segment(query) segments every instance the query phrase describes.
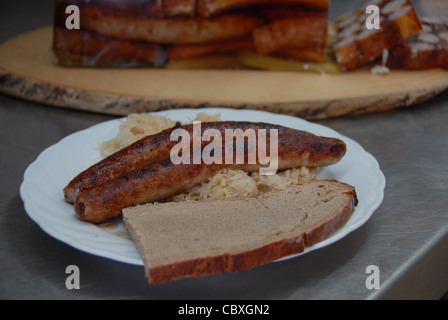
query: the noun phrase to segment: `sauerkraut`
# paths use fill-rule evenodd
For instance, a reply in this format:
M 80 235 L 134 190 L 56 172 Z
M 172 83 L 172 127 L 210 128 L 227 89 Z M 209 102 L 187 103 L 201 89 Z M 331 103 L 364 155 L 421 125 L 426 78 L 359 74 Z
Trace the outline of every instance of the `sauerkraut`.
M 235 198 L 254 198 L 274 189 L 283 188 L 295 184 L 305 183 L 316 179 L 317 172 L 317 168 L 300 167 L 282 171 L 270 176 L 262 175 L 257 172 L 249 173 L 242 170 L 235 170 L 225 169 L 221 171 L 213 177 L 206 183 L 195 187 L 188 191 L 177 195 L 168 200 L 176 202 L 187 201 L 202 201 Z M 149 135 L 158 133 L 175 125 L 177 121 L 164 116 L 147 114 L 130 115 L 120 124 L 118 133 L 116 137 L 101 144 L 100 149 L 101 155 L 105 157 Z M 200 121 L 204 122 L 221 121 L 220 115 L 210 115 L 203 113 L 199 113 L 196 118 L 188 120 L 182 123 L 187 124 L 193 121 Z
M 149 135 L 155 134 L 174 126 L 178 121 L 161 115 L 143 114 L 131 114 L 120 124 L 117 136 L 110 140 L 105 142 L 100 145 L 100 152 L 102 157 L 106 157 L 119 150 Z M 182 123 L 187 124 L 193 121 L 209 122 L 216 121 L 220 121 L 221 118 L 219 114 L 214 115 L 210 115 L 203 113 L 199 113 L 196 118 Z
M 274 189 L 281 189 L 291 185 L 304 183 L 316 179 L 317 168 L 300 167 L 282 171 L 270 176 L 265 176 L 261 175 L 257 172 L 250 173 L 240 170 L 231 170 L 227 169 L 220 172 L 213 177 L 207 182 L 188 191 L 175 196 L 169 200 L 177 202 L 186 201 L 197 201 L 216 200 L 234 198 L 255 198 L 265 193 Z

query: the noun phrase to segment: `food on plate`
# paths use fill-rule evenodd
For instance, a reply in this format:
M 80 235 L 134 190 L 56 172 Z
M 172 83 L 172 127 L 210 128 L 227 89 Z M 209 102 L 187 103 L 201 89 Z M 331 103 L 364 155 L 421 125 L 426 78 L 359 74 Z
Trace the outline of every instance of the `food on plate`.
M 170 156 L 171 148 L 177 143 L 174 141 L 169 141 L 170 134 L 175 129 L 179 122 L 161 116 L 147 115 L 130 115 L 126 119 L 120 126 L 119 132 L 116 138 L 105 142 L 100 147 L 100 152 L 104 159 L 88 168 L 75 177 L 64 189 L 64 196 L 67 202 L 73 203 L 80 192 L 87 189 L 100 184 L 117 177 L 126 172 L 141 168 L 147 164 L 157 160 L 163 160 Z M 199 114 L 195 120 L 200 121 L 209 122 L 213 120 L 219 120 L 219 115 L 211 115 Z
M 336 42 L 333 47 L 337 62 L 343 70 L 350 71 L 368 64 L 382 56 L 384 50 L 398 46 L 404 40 L 416 35 L 422 30 L 422 26 L 411 1 L 409 0 L 376 0 L 368 3 L 379 6 L 381 17 L 381 24 L 380 29 L 368 29 L 366 26 L 366 20 L 368 16 L 365 6 L 360 10 L 345 15 L 336 22 Z
M 208 57 L 225 54 L 232 55 L 248 50 L 259 55 L 275 55 L 304 62 L 325 62 L 327 57 L 327 39 L 329 0 L 278 0 L 162 0 L 158 1 L 142 0 L 108 2 L 100 0 L 81 0 L 75 1 L 57 0 L 53 45 L 53 49 L 59 65 L 68 66 L 97 67 L 164 67 L 172 65 L 182 66 L 182 60 L 197 57 Z M 66 8 L 70 3 L 79 6 L 80 29 L 66 29 L 67 14 Z M 244 64 L 238 68 L 248 68 Z
M 325 240 L 345 224 L 351 216 L 358 201 L 355 189 L 351 186 L 337 181 L 324 180 L 291 186 L 282 190 L 275 190 L 255 199 L 219 200 L 208 202 L 187 201 L 178 203 L 150 204 L 123 209 L 123 220 L 144 261 L 146 274 L 151 284 L 160 284 L 187 277 L 196 277 L 228 272 L 237 272 L 253 268 L 286 256 L 303 252 L 307 248 Z
M 99 148 L 102 157 L 104 158 L 118 151 L 147 136 L 162 132 L 162 131 L 173 127 L 180 121 L 174 120 L 168 117 L 160 115 L 147 113 L 145 114 L 132 114 L 128 116 L 123 120 L 120 123 L 117 135 L 113 138 L 102 143 Z M 183 124 L 189 124 L 195 121 L 201 121 L 202 123 L 209 122 L 216 122 L 221 121 L 221 114 L 209 114 L 200 112 L 193 118 L 180 122 Z
M 87 6 L 81 9 L 81 25 L 87 29 L 109 37 L 130 40 L 144 41 L 163 44 L 166 43 L 175 43 L 179 44 L 192 43 L 205 43 L 213 41 L 219 41 L 238 38 L 248 34 L 253 30 L 262 25 L 263 20 L 255 15 L 239 13 L 231 13 L 207 19 L 201 17 L 170 19 L 154 18 L 150 19 L 143 17 L 139 14 L 135 14 L 101 7 Z
M 80 193 L 137 170 L 147 169 L 154 163 L 164 162 L 165 169 L 170 167 L 170 163 L 165 162 L 170 156 L 171 150 L 179 143 L 170 139 L 172 132 L 178 129 L 183 129 L 193 135 L 193 124 L 183 126 L 178 123 L 173 127 L 153 135 L 148 136 L 120 150 L 87 169 L 74 178 L 64 189 L 65 200 L 70 203 L 74 203 Z M 290 163 L 294 162 L 295 166 L 302 166 L 317 167 L 332 164 L 345 154 L 345 146 L 340 140 L 314 136 L 307 132 L 264 123 L 240 122 L 209 122 L 201 125 L 201 136 L 207 129 L 217 129 L 223 137 L 227 129 L 233 130 L 240 129 L 244 131 L 248 129 L 253 129 L 257 131 L 261 129 L 268 130 L 274 129 L 278 130 L 280 144 L 279 149 L 279 155 L 280 161 L 287 159 L 288 163 L 283 163 L 285 169 L 290 168 Z M 202 140 L 202 148 L 210 142 Z M 226 153 L 223 146 L 223 155 Z M 259 166 L 253 169 L 258 170 Z M 189 143 L 193 145 L 193 140 Z M 293 156 L 295 160 L 290 160 Z
M 425 70 L 425 69 L 440 68 L 448 69 L 448 20 L 433 18 L 422 18 L 421 21 L 423 29 L 420 33 L 404 41 L 397 46 L 389 50 L 389 54 L 386 64 L 389 68 L 394 69 Z
M 311 133 L 273 124 L 242 121 L 222 121 L 219 116 L 200 113 L 193 119 L 187 119 L 182 123 L 160 115 L 146 114 L 128 116 L 120 125 L 117 136 L 99 146 L 104 159 L 87 169 L 70 182 L 64 191 L 68 202 L 74 202 L 74 210 L 79 219 L 90 223 L 99 224 L 120 218 L 142 257 L 150 284 L 160 284 L 187 277 L 197 277 L 226 272 L 237 272 L 256 267 L 289 255 L 300 253 L 331 236 L 347 223 L 359 201 L 354 187 L 335 180 L 317 180 L 317 172 L 320 167 L 335 164 L 345 156 L 347 147 L 341 139 L 317 136 Z M 267 164 L 261 153 L 256 153 L 255 160 L 251 162 L 252 151 L 262 149 L 277 160 L 276 172 L 264 176 L 261 169 Z M 206 162 L 203 157 L 199 163 L 177 162 L 172 158 L 173 154 L 182 158 L 194 159 L 196 151 L 204 152 L 211 146 L 209 155 L 219 162 Z M 262 133 L 264 144 L 253 143 L 250 132 Z M 222 135 L 230 138 L 230 142 L 218 138 Z M 227 162 L 227 151 L 231 151 L 231 161 Z M 243 161 L 238 161 L 238 155 L 242 155 Z M 274 153 L 273 144 L 278 149 Z
M 223 170 L 211 178 L 209 182 L 197 186 L 187 191 L 173 197 L 168 201 L 177 201 L 194 200 L 198 201 L 207 200 L 213 200 L 231 198 L 241 198 L 256 197 L 274 188 L 283 188 L 289 185 L 307 182 L 316 179 L 317 172 L 317 168 L 301 167 L 283 171 L 273 175 L 261 175 L 257 172 L 249 173 L 242 170 Z M 150 114 L 134 114 L 127 117 L 120 124 L 118 133 L 113 139 L 103 142 L 100 147 L 101 156 L 104 158 L 116 152 L 149 135 L 155 134 L 174 126 L 177 121 L 160 115 Z M 183 122 L 187 125 L 193 121 L 210 122 L 214 122 L 221 121 L 221 116 L 217 114 L 198 113 L 195 117 Z
M 318 168 L 306 167 L 303 166 L 278 172 L 272 175 L 262 175 L 258 172 L 247 172 L 243 170 L 238 170 L 226 169 L 219 172 L 211 178 L 208 182 L 192 188 L 187 191 L 174 196 L 169 199 L 170 202 L 178 202 L 190 200 L 197 201 L 232 199 L 239 199 L 256 198 L 267 192 L 277 189 L 283 189 L 291 185 L 300 184 L 316 180 Z
M 250 147 L 244 147 L 244 163 L 223 161 L 229 151 L 227 143 L 221 142 L 219 146 L 221 163 L 188 163 L 174 164 L 169 154 L 179 142 L 170 140 L 172 130 L 183 129 L 188 133 L 193 133 L 194 128 L 191 124 L 182 126 L 179 122 L 175 127 L 165 130 L 160 133 L 148 136 L 115 153 L 86 170 L 76 177 L 64 190 L 65 196 L 68 202 L 74 202 L 75 211 L 80 219 L 96 223 L 100 223 L 120 216 L 123 208 L 149 202 L 162 201 L 209 181 L 215 175 L 224 169 L 241 170 L 248 172 L 254 172 L 266 167 L 259 156 L 253 164 L 249 162 Z M 266 150 L 270 150 L 270 146 L 274 141 L 270 141 L 270 133 L 273 129 L 278 131 L 278 157 L 277 162 L 279 171 L 305 166 L 314 168 L 331 165 L 340 161 L 346 152 L 346 146 L 344 142 L 338 139 L 318 136 L 302 131 L 264 123 L 240 122 L 232 122 L 212 122 L 204 123 L 200 129 L 201 136 L 209 129 L 215 129 L 224 136 L 227 129 L 245 131 L 252 128 L 255 132 L 266 129 Z M 194 140 L 190 139 L 188 143 L 191 153 L 195 152 Z M 199 148 L 204 149 L 210 142 L 202 141 Z

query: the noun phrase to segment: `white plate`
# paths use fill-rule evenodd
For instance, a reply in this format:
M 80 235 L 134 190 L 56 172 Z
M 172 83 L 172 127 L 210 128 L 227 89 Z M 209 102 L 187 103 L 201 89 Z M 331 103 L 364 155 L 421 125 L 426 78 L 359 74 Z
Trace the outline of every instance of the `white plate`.
M 42 152 L 37 159 L 26 170 L 20 192 L 28 215 L 47 233 L 57 239 L 84 252 L 126 263 L 143 266 L 142 260 L 133 242 L 126 234 L 126 230 L 120 219 L 106 226 L 98 226 L 78 220 L 71 205 L 65 203 L 62 190 L 73 177 L 101 159 L 98 148 L 101 142 L 112 139 L 117 134 L 121 118 L 97 125 L 69 136 Z M 157 113 L 181 121 L 195 118 L 197 113 L 220 114 L 223 121 L 229 120 L 240 121 L 265 122 L 307 131 L 318 135 L 339 138 L 347 144 L 347 154 L 338 164 L 321 169 L 318 175 L 318 179 L 335 179 L 355 186 L 360 201 L 348 223 L 328 239 L 306 250 L 308 252 L 328 245 L 340 239 L 366 222 L 382 202 L 384 194 L 385 178 L 375 158 L 368 153 L 356 142 L 326 127 L 294 117 L 250 110 L 216 109 L 183 109 L 166 111 Z M 290 258 L 298 255 L 294 255 L 282 259 Z

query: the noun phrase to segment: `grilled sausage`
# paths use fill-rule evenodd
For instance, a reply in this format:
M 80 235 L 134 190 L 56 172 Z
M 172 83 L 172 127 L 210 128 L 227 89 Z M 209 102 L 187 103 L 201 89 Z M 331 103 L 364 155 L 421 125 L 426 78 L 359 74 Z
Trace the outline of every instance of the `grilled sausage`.
M 111 9 L 92 6 L 87 6 L 81 9 L 81 25 L 85 28 L 99 33 L 108 36 L 121 39 L 146 41 L 160 43 L 202 43 L 212 41 L 218 41 L 241 37 L 247 35 L 257 27 L 263 24 L 263 19 L 254 15 L 239 13 L 227 14 L 207 19 L 202 17 L 184 18 L 182 17 L 169 19 L 159 18 L 149 18 L 126 12 L 122 12 Z
M 299 48 L 322 48 L 325 56 L 326 43 L 327 37 L 327 28 L 326 19 L 320 15 L 318 16 L 311 16 L 301 19 L 288 19 L 274 22 L 256 29 L 253 33 L 255 46 L 258 54 L 265 55 L 275 53 L 284 48 L 292 47 Z
M 157 134 L 148 136 L 113 154 L 92 166 L 75 177 L 64 189 L 64 194 L 65 198 L 68 203 L 74 203 L 80 192 L 102 184 L 107 181 L 114 179 L 128 172 L 144 168 L 153 162 L 161 161 L 170 157 L 170 153 L 172 149 L 178 142 L 174 141 L 169 141 L 172 131 L 181 127 L 180 123 L 177 126 L 163 131 Z M 208 129 L 217 129 L 223 135 L 226 129 L 240 129 L 245 130 L 251 128 L 255 130 L 260 129 L 277 129 L 280 135 L 310 135 L 310 133 L 279 126 L 264 123 L 242 122 L 210 122 L 201 124 L 201 135 Z M 189 132 L 191 138 L 193 131 L 193 125 L 187 125 L 182 127 Z
M 82 220 L 94 223 L 101 223 L 120 216 L 123 208 L 156 201 L 161 201 L 208 181 L 212 177 L 221 170 L 226 168 L 244 170 L 248 172 L 254 172 L 265 166 L 258 163 L 249 165 L 247 161 L 242 164 L 216 164 L 180 164 L 174 165 L 169 158 L 162 161 L 152 163 L 144 169 L 127 173 L 120 177 L 109 181 L 103 184 L 80 193 L 74 205 L 77 216 Z M 302 166 L 316 167 L 329 165 L 337 162 L 346 154 L 346 144 L 340 140 L 332 138 L 325 138 L 308 135 L 281 135 L 278 142 L 278 169 L 282 170 Z M 268 138 L 267 145 L 271 144 Z M 223 144 L 223 156 L 225 151 Z

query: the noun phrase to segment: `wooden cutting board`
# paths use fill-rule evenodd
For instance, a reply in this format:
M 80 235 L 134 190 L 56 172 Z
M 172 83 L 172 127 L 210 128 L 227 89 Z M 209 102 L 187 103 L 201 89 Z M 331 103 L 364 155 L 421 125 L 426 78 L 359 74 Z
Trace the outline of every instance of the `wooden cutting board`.
M 0 92 L 12 95 L 33 101 L 55 106 L 123 116 L 133 113 L 179 108 L 225 107 L 244 109 L 256 109 L 293 115 L 310 120 L 315 120 L 343 116 L 352 116 L 410 106 L 429 99 L 440 93 L 448 88 L 448 71 L 437 70 L 412 72 L 408 71 L 394 71 L 387 75 L 374 75 L 367 70 L 346 74 L 326 75 L 292 72 L 285 72 L 233 70 L 226 71 L 206 70 L 114 69 L 66 68 L 55 66 L 51 48 L 52 42 L 52 27 L 45 27 L 17 37 L 0 46 Z

